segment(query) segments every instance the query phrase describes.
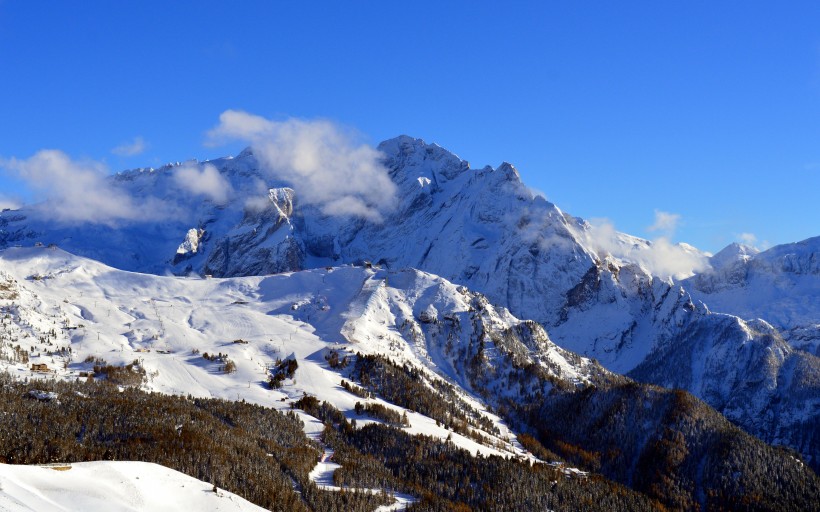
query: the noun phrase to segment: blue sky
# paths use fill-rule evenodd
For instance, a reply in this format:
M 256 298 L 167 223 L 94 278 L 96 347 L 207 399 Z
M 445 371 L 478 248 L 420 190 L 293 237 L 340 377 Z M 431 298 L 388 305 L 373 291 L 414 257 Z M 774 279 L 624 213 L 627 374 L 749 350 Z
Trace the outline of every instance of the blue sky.
M 445 146 L 477 167 L 511 161 L 526 182 L 567 212 L 587 218 L 607 218 L 621 231 L 653 239 L 657 211 L 677 215 L 673 237 L 713 252 L 747 234 L 759 245 L 785 243 L 820 234 L 820 2 L 725 2 L 291 2 L 37 2 L 0 0 L 0 158 L 27 158 L 43 148 L 60 149 L 75 158 L 102 161 L 113 171 L 192 158 L 206 159 L 236 152 L 239 147 L 205 147 L 205 135 L 226 109 L 239 109 L 269 118 L 325 118 L 356 129 L 371 143 L 405 133 Z M 8 173 L 0 175 L 0 198 L 38 199 Z M 134 155 L 112 153 L 134 143 L 139 137 L 145 147 Z

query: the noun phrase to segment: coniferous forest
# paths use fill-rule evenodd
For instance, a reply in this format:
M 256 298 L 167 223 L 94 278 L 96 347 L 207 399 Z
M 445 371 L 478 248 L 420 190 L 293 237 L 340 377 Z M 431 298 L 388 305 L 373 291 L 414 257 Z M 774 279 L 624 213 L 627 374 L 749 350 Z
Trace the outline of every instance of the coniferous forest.
M 555 400 L 530 413 L 530 425 L 551 425 L 519 438 L 528 449 L 545 458 L 561 460 L 596 472 L 584 477 L 569 477 L 558 467 L 496 456 L 480 457 L 448 442 L 403 431 L 400 419 L 359 428 L 331 405 L 308 396 L 292 404 L 325 422 L 324 443 L 335 450 L 335 461 L 343 466 L 334 474 L 335 484 L 351 488 L 375 488 L 415 495 L 414 510 L 698 510 L 704 500 L 707 510 L 812 510 L 820 497 L 817 477 L 806 479 L 784 467 L 779 452 L 698 409 L 705 407 L 686 394 L 657 391 L 652 413 L 668 416 L 662 435 L 644 447 L 618 433 L 625 432 L 618 424 L 637 414 L 628 404 L 647 400 L 643 386 L 631 385 L 615 391 L 589 391 L 583 396 Z M 387 495 L 358 492 L 321 491 L 307 476 L 322 454 L 322 445 L 305 437 L 300 420 L 295 415 L 247 403 L 149 393 L 90 379 L 71 383 L 52 381 L 19 382 L 0 375 L 0 463 L 27 464 L 97 460 L 138 460 L 162 464 L 240 495 L 269 510 L 370 510 L 393 501 Z M 354 368 L 360 377 L 378 365 L 381 376 L 405 372 L 385 360 L 363 359 Z M 442 398 L 429 393 L 416 406 L 448 418 Z M 466 416 L 452 421 L 454 426 L 471 421 Z M 374 417 L 374 411 L 359 410 L 362 417 Z M 628 472 L 623 461 L 638 460 Z M 739 478 L 726 478 L 728 470 L 743 475 Z

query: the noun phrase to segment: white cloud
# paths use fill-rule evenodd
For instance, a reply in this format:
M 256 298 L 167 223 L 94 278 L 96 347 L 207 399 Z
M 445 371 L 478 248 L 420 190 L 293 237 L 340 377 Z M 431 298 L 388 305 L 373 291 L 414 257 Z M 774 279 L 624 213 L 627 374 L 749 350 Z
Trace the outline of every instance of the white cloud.
M 250 186 L 247 188 L 248 196 L 244 203 L 244 208 L 251 212 L 257 213 L 269 207 L 271 203 L 268 195 L 270 188 L 262 179 L 254 177 L 250 183 Z
M 242 140 L 250 144 L 256 156 L 270 177 L 285 181 L 295 189 L 299 201 L 318 206 L 326 215 L 350 215 L 363 217 L 375 221 L 380 221 L 383 213 L 393 208 L 396 203 L 396 188 L 381 161 L 382 154 L 368 145 L 357 143 L 349 132 L 328 121 L 309 121 L 294 119 L 275 121 L 241 111 L 227 110 L 220 115 L 220 123 L 207 134 L 209 143 L 214 144 L 233 139 Z
M 752 247 L 760 251 L 765 251 L 771 247 L 771 243 L 767 240 L 759 240 L 755 234 L 751 233 L 744 233 L 746 232 L 736 235 L 736 240 L 741 243 L 747 246 Z
M 754 247 L 757 241 L 757 237 L 751 233 L 742 233 L 737 236 L 737 238 L 742 244 Z
M 174 170 L 173 178 L 177 186 L 192 194 L 204 196 L 219 204 L 224 204 L 233 194 L 233 189 L 228 181 L 222 176 L 214 165 L 210 164 L 205 164 L 201 169 L 195 165 L 184 165 Z
M 672 243 L 670 239 L 663 236 L 652 241 L 648 250 L 638 251 L 632 251 L 632 257 L 654 274 L 664 277 L 670 276 L 679 279 L 685 278 L 709 268 L 708 258 L 706 254 L 695 251 L 681 245 Z
M 147 147 L 147 145 L 142 137 L 137 136 L 132 142 L 123 144 L 116 147 L 111 150 L 111 153 L 122 156 L 134 156 L 143 153 Z
M 138 202 L 124 191 L 116 187 L 107 178 L 109 171 L 102 163 L 91 161 L 75 161 L 63 152 L 56 150 L 41 150 L 28 159 L 13 158 L 0 161 L 0 166 L 14 172 L 32 188 L 47 198 L 44 202 L 37 204 L 33 208 L 47 214 L 49 218 L 57 222 L 87 222 L 111 225 L 124 220 L 145 220 L 158 218 L 168 213 L 166 205 L 153 198 L 148 198 Z
M 653 232 L 657 231 L 665 233 L 671 237 L 677 229 L 677 226 L 680 219 L 680 215 L 659 210 L 655 210 L 655 220 L 653 224 L 647 228 L 648 231 Z
M 592 219 L 585 229 L 576 235 L 591 248 L 601 256 L 608 254 L 620 259 L 637 263 L 654 275 L 664 277 L 684 278 L 709 268 L 707 255 L 685 245 L 672 243 L 669 237 L 663 236 L 649 242 L 643 241 L 618 233 L 613 223 L 607 219 Z M 656 212 L 656 222 L 666 230 L 673 229 L 681 216 Z M 661 213 L 660 224 L 657 213 Z
M 548 200 L 547 196 L 545 193 L 538 189 L 531 187 L 527 187 L 532 197 L 533 198 L 540 197 L 544 199 L 544 200 Z
M 588 221 L 589 226 L 587 230 L 583 232 L 584 237 L 589 244 L 599 252 L 607 254 L 613 254 L 621 252 L 621 246 L 618 242 L 617 236 L 618 234 L 613 223 L 609 219 L 603 218 L 593 218 Z

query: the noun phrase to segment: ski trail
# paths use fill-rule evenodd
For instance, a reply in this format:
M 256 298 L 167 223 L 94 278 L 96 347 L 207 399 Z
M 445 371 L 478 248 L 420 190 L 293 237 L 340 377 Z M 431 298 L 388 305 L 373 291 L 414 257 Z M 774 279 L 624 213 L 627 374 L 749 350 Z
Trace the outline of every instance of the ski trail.
M 302 418 L 306 435 L 311 439 L 323 444 L 324 450 L 321 457 L 309 474 L 309 479 L 315 483 L 320 490 L 336 492 L 360 492 L 374 494 L 385 493 L 391 495 L 388 491 L 381 489 L 342 487 L 333 484 L 333 473 L 342 466 L 332 461 L 334 450 L 324 444 L 321 439 L 323 428 L 320 421 L 302 412 Z M 393 493 L 394 504 L 378 506 L 375 512 L 383 512 L 404 510 L 411 504 L 417 501 L 415 497 L 407 494 Z

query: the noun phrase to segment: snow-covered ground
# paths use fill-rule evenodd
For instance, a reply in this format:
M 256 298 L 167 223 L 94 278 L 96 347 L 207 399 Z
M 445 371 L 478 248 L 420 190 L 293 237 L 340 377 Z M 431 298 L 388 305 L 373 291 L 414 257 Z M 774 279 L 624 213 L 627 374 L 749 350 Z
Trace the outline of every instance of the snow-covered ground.
M 28 248 L 0 251 L 0 281 L 9 289 L 0 299 L 3 314 L 9 313 L 0 326 L 11 341 L 29 352 L 29 362 L 12 361 L 12 344 L 1 347 L 0 369 L 18 377 L 75 379 L 92 368 L 94 359 L 118 366 L 136 361 L 147 375 L 143 388 L 166 393 L 243 400 L 285 410 L 306 393 L 329 402 L 362 425 L 375 420 L 355 415 L 354 403 L 366 401 L 341 387 L 342 376 L 325 359 L 332 349 L 342 357 L 357 354 L 385 354 L 401 364 L 406 362 L 434 375 L 444 375 L 449 370 L 420 345 L 407 343 L 395 325 L 396 315 L 386 300 L 391 296 L 393 303 L 404 301 L 409 316 L 418 298 L 433 293 L 436 305 L 460 300 L 455 286 L 439 287 L 438 281 L 411 270 L 412 275 L 378 275 L 379 271 L 357 267 L 343 267 L 274 275 L 224 279 L 165 277 L 116 270 L 94 261 L 49 248 Z M 493 421 L 501 434 L 481 433 L 494 441 L 489 447 L 436 424 L 435 420 L 376 398 L 368 399 L 407 415 L 411 425 L 405 431 L 448 439 L 474 453 L 522 456 L 523 451 L 502 421 L 468 393 L 462 391 L 463 399 Z M 266 382 L 277 360 L 294 359 L 299 363 L 293 379 L 285 379 L 281 388 L 272 391 Z M 321 423 L 303 414 L 308 433 L 321 430 Z M 236 371 L 228 374 L 221 370 L 227 359 L 235 363 Z M 32 372 L 32 364 L 46 364 L 47 372 Z M 222 354 L 226 359 L 210 361 L 204 355 Z M 394 287 L 385 290 L 388 276 Z
M 214 493 L 212 485 L 157 464 L 129 461 L 108 461 L 104 462 L 88 462 L 57 466 L 21 466 L 0 464 L 0 511 L 18 512 L 23 511 L 44 512 L 81 511 L 85 512 L 168 511 L 190 510 L 195 511 L 263 511 L 263 509 L 234 494 L 221 489 Z
M 376 402 L 408 417 L 407 432 L 447 439 L 472 453 L 505 455 L 533 460 L 500 418 L 486 409 L 484 402 L 460 386 L 459 363 L 432 333 L 440 323 L 457 325 L 458 314 L 466 324 L 451 331 L 450 342 L 468 343 L 474 326 L 467 325 L 481 297 L 433 275 L 413 270 L 390 272 L 381 269 L 347 266 L 273 275 L 222 279 L 206 279 L 148 275 L 122 271 L 52 248 L 11 248 L 0 252 L 0 330 L 12 344 L 0 344 L 0 369 L 20 378 L 83 379 L 95 364 L 123 365 L 135 362 L 147 374 L 142 388 L 166 393 L 244 400 L 284 410 L 305 394 L 330 402 L 360 426 L 377 420 L 355 414 L 355 402 Z M 490 421 L 496 432 L 470 428 L 489 441 L 482 443 L 445 427 L 436 420 L 377 398 L 362 399 L 342 387 L 343 374 L 326 360 L 335 351 L 342 360 L 358 353 L 385 355 L 400 365 L 408 364 L 432 378 L 441 378 L 454 385 L 460 399 Z M 590 360 L 569 356 L 545 338 L 537 342 L 529 356 L 558 376 L 574 383 L 588 380 Z M 309 476 L 324 490 L 341 491 L 333 482 L 333 473 L 338 467 L 329 448 Z M 522 322 L 485 302 L 480 305 L 486 329 L 507 329 Z M 292 378 L 286 378 L 278 389 L 269 389 L 268 380 L 278 360 L 295 359 L 299 365 Z M 307 436 L 321 442 L 322 422 L 299 410 Z M 394 503 L 380 510 L 399 510 L 416 500 L 413 496 L 396 494 Z M 496 346 L 487 344 L 486 357 L 491 361 L 502 358 Z M 228 360 L 236 364 L 233 373 L 223 371 Z M 20 348 L 29 355 L 26 363 L 19 359 Z M 378 494 L 382 489 L 357 489 Z M 203 357 L 217 355 L 216 361 Z

